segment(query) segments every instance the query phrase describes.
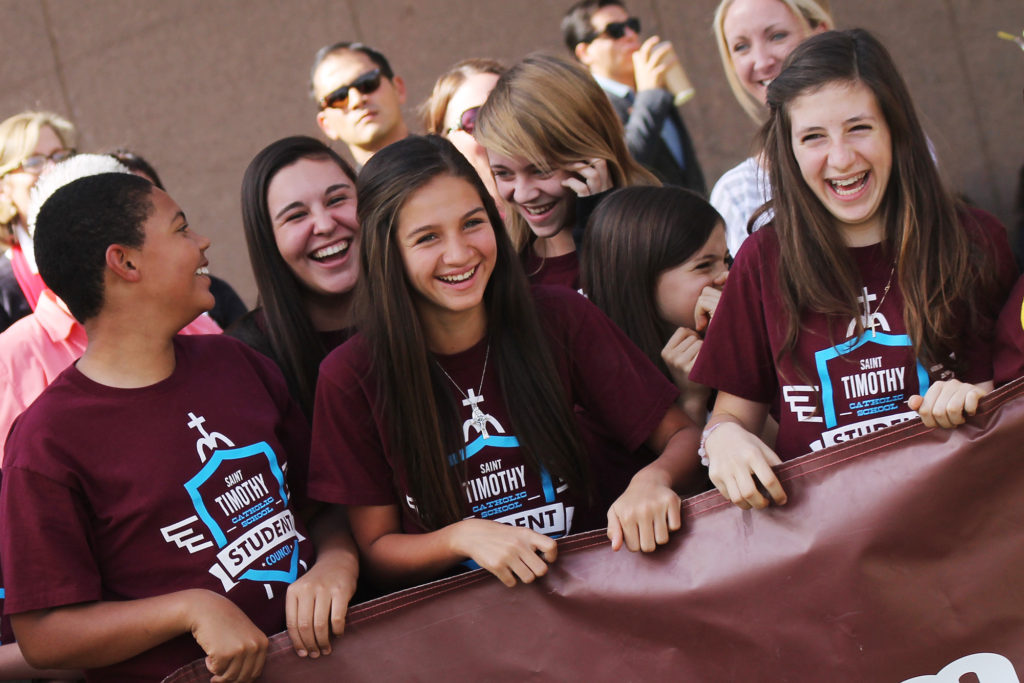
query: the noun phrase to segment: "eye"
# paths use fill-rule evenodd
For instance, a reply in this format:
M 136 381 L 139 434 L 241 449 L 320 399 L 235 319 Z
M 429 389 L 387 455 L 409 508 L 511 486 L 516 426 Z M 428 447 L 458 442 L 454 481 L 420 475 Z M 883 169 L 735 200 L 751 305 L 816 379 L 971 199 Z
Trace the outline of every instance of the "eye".
M 864 132 L 873 130 L 870 124 L 863 123 L 861 124 L 857 124 L 851 127 L 850 131 L 859 131 Z
M 811 144 L 817 141 L 825 139 L 823 133 L 808 133 L 800 138 L 800 142 L 804 144 Z
M 289 223 L 296 222 L 307 216 L 309 212 L 303 211 L 295 211 L 297 212 L 290 213 L 285 216 L 282 222 L 286 224 Z
M 347 194 L 341 194 L 332 196 L 327 199 L 327 206 L 334 206 L 342 204 L 346 202 L 349 198 Z
M 545 179 L 550 177 L 554 174 L 554 170 L 547 170 L 536 168 L 532 168 L 531 172 L 534 176 L 538 178 Z
M 418 236 L 414 241 L 414 245 L 428 244 L 429 243 L 436 240 L 437 238 L 436 234 L 432 233 L 423 233 Z
M 749 48 L 749 44 L 746 42 L 738 42 L 732 46 L 732 53 L 740 53 L 744 52 Z
M 789 33 L 785 31 L 778 31 L 770 35 L 770 40 L 776 42 L 783 41 L 789 37 Z
M 496 169 L 492 168 L 492 173 L 496 180 L 509 180 L 514 176 L 511 172 L 505 169 Z
M 183 233 L 187 233 L 189 230 L 189 224 L 187 223 L 183 223 L 177 230 L 177 232 Z
M 463 226 L 464 229 L 467 230 L 477 227 L 486 223 L 487 221 L 484 219 L 479 217 L 475 217 L 466 220 Z

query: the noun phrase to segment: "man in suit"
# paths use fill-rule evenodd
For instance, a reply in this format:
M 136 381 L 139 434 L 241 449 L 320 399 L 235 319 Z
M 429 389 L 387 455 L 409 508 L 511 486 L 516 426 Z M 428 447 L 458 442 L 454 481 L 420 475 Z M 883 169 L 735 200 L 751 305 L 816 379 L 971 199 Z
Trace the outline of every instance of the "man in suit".
M 562 21 L 562 30 L 567 47 L 590 72 L 605 91 L 624 124 L 627 145 L 634 158 L 660 178 L 664 183 L 686 187 L 706 197 L 707 189 L 692 141 L 675 103 L 675 99 L 686 100 L 687 91 L 674 95 L 666 88 L 666 73 L 679 63 L 671 45 L 654 35 L 641 45 L 639 19 L 629 16 L 620 0 L 581 0 L 572 6 Z

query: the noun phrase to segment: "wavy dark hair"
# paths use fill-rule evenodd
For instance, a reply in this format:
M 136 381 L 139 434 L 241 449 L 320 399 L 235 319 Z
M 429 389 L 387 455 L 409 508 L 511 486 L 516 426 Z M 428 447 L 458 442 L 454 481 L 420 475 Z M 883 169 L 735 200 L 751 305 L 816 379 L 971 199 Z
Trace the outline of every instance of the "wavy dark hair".
M 386 433 L 390 448 L 401 457 L 423 523 L 429 528 L 437 529 L 462 519 L 464 497 L 459 482 L 465 479 L 465 470 L 447 465 L 447 455 L 464 448 L 457 407 L 444 376 L 432 358 L 406 277 L 397 238 L 399 212 L 412 195 L 434 178 L 447 175 L 467 181 L 477 192 L 496 236 L 497 260 L 484 294 L 491 353 L 503 395 L 527 465 L 536 471 L 543 467 L 579 492 L 590 492 L 585 455 L 571 404 L 560 381 L 523 272 L 492 198 L 465 157 L 447 139 L 432 135 L 410 137 L 382 149 L 369 160 L 357 180 L 358 216 L 363 229 L 361 248 L 361 275 L 354 304 L 358 330 L 366 337 L 372 356 L 372 367 L 378 383 L 379 409 L 387 415 Z
M 671 377 L 660 353 L 677 328 L 661 319 L 657 311 L 656 290 L 660 274 L 685 262 L 700 250 L 723 219 L 711 205 L 694 192 L 674 186 L 655 187 L 638 186 L 618 189 L 602 201 L 589 218 L 581 259 L 581 284 L 588 297 L 611 318 L 667 377 Z
M 804 181 L 792 149 L 789 105 L 797 98 L 831 84 L 864 84 L 874 95 L 892 136 L 892 172 L 879 209 L 882 213 L 883 243 L 895 262 L 897 280 L 904 299 L 903 318 L 916 355 L 926 368 L 941 365 L 958 371 L 965 355 L 963 329 L 990 329 L 998 276 L 983 245 L 974 244 L 968 236 L 976 233 L 963 223 L 972 219 L 942 181 L 907 88 L 886 48 L 871 34 L 861 29 L 827 32 L 809 38 L 791 53 L 780 75 L 769 85 L 767 97 L 771 115 L 761 132 L 772 186 L 777 189 L 773 199 L 757 213 L 773 209 L 780 250 L 779 272 L 781 296 L 788 318 L 780 357 L 793 352 L 801 328 L 800 312 L 809 311 L 854 318 L 858 335 L 864 333 L 857 298 L 862 278 L 835 224 L 835 220 Z
M 305 307 L 300 305 L 303 300 L 303 285 L 282 258 L 275 240 L 273 226 L 267 205 L 267 190 L 275 175 L 283 168 L 303 159 L 331 159 L 354 182 L 355 174 L 351 167 L 332 149 L 320 141 L 306 136 L 292 136 L 271 143 L 257 154 L 246 169 L 242 182 L 241 201 L 244 234 L 272 350 L 284 370 L 288 382 L 307 415 L 312 414 L 312 405 L 319 365 L 327 351 Z

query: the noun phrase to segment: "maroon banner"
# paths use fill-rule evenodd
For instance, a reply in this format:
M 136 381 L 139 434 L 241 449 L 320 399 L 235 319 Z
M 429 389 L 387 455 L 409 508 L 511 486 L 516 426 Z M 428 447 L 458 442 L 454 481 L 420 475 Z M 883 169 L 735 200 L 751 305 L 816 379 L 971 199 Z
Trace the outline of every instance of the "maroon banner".
M 790 498 L 786 507 L 742 512 L 713 491 L 684 501 L 684 527 L 667 546 L 650 555 L 611 551 L 601 531 L 560 540 L 559 557 L 547 576 L 534 584 L 507 588 L 482 570 L 386 596 L 351 609 L 346 631 L 329 657 L 306 661 L 293 654 L 286 633 L 273 637 L 263 680 L 295 682 L 470 679 L 494 681 L 549 680 L 825 681 L 955 683 L 963 679 L 980 683 L 1017 683 L 1024 668 L 1024 379 L 992 394 L 969 423 L 955 430 L 927 429 L 917 420 L 786 463 L 777 470 Z M 210 680 L 200 660 L 166 679 L 173 682 Z

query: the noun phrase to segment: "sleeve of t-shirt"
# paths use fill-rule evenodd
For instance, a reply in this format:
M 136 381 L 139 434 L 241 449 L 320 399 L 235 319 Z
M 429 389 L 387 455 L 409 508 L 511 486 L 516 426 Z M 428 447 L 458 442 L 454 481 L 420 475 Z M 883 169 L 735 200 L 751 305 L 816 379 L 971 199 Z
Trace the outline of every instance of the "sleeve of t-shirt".
M 771 404 L 778 390 L 773 354 L 770 343 L 764 305 L 767 294 L 763 287 L 766 278 L 772 278 L 774 273 L 763 261 L 764 244 L 771 230 L 762 229 L 749 237 L 734 262 L 715 313 L 707 330 L 703 344 L 690 376 L 693 381 L 742 398 L 764 404 Z
M 331 352 L 321 365 L 315 397 L 308 494 L 311 498 L 329 503 L 359 505 L 384 505 L 397 503 L 394 485 L 394 473 L 386 458 L 383 438 L 364 385 L 371 379 L 356 369 L 356 360 L 365 352 L 365 342 L 358 336 Z
M 79 495 L 64 483 L 18 466 L 5 468 L 0 496 L 0 553 L 5 592 L 4 613 L 11 614 L 102 599 L 100 574 L 92 552 L 87 522 L 89 511 Z M 11 437 L 20 444 L 17 423 Z
M 549 290 L 538 296 L 557 297 L 565 310 L 557 315 L 562 325 L 573 319 L 567 350 L 574 400 L 603 425 L 614 438 L 631 452 L 639 448 L 652 434 L 678 396 L 678 390 L 636 346 L 599 308 L 577 293 L 566 290 L 557 294 Z

